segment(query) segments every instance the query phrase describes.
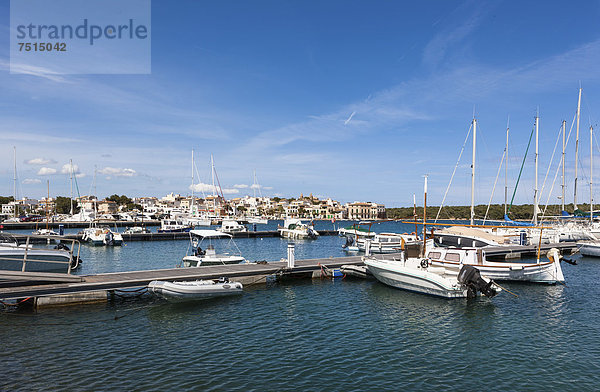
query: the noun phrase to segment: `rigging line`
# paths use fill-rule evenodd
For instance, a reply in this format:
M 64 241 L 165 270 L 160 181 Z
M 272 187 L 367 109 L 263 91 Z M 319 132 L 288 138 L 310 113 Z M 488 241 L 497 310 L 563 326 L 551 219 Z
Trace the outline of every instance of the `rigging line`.
M 465 147 L 470 135 L 472 127 L 472 121 L 462 147 L 457 161 L 452 174 L 447 188 L 437 213 L 436 216 L 434 223 L 437 223 L 440 213 L 444 205 L 444 203 L 448 193 L 458 166 L 460 162 L 461 157 L 464 151 Z
M 563 162 L 564 156 L 561 155 L 561 158 L 558 164 L 553 181 L 551 188 L 548 195 L 546 203 L 544 209 L 542 213 L 542 218 L 544 217 L 548 207 L 550 198 L 553 190 L 558 173 L 560 170 Z M 565 149 L 566 149 L 569 143 L 575 120 L 575 115 L 574 117 L 568 135 L 566 136 L 565 145 Z
M 529 140 L 521 166 L 519 173 L 513 193 L 508 211 L 510 213 L 516 193 L 523 169 L 531 142 L 535 129 L 536 128 L 532 128 L 532 130 L 530 134 Z
M 483 224 L 485 224 L 492 200 L 493 196 L 495 192 L 495 188 L 500 174 L 506 153 L 506 149 L 503 153 L 500 164 L 498 168 L 497 176 L 496 177 L 492 191 L 487 207 L 485 215 L 483 220 Z
M 562 127 L 560 127 L 558 131 L 557 139 L 554 148 L 549 165 L 548 166 L 547 170 L 540 192 L 539 198 L 541 199 L 545 186 L 553 161 L 554 155 L 555 157 L 556 150 L 562 135 Z

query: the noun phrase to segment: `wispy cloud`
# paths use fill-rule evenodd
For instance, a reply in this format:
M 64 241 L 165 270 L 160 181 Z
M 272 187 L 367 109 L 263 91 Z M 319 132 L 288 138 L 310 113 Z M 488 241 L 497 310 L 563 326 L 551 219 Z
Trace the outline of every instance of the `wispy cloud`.
M 40 181 L 42 180 L 38 179 L 27 178 L 22 181 L 23 184 L 38 184 L 42 182 Z
M 244 184 L 234 184 L 233 187 L 239 189 L 243 189 L 248 188 L 248 185 Z
M 121 168 L 105 167 L 103 168 L 98 170 L 98 173 L 109 176 L 122 177 L 132 177 L 136 175 L 137 175 L 137 173 L 134 169 L 126 168 Z
M 423 52 L 423 63 L 427 66 L 433 68 L 437 67 L 451 49 L 462 43 L 469 35 L 473 33 L 482 22 L 489 9 L 489 4 L 476 2 L 466 2 L 457 7 L 450 15 L 457 16 L 448 19 L 461 21 L 458 25 L 454 24 L 440 30 L 426 46 Z
M 222 189 L 223 194 L 238 194 L 240 190 L 233 188 L 224 188 L 220 189 L 210 184 L 198 183 L 193 185 L 188 186 L 190 190 L 194 189 L 194 192 L 200 192 L 214 194 L 219 194 Z

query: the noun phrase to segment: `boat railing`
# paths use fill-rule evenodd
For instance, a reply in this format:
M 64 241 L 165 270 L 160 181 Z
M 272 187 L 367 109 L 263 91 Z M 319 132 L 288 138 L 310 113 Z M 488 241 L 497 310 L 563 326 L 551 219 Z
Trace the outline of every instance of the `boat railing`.
M 66 238 L 59 236 L 35 235 L 28 235 L 16 237 L 11 235 L 2 235 L 3 243 L 12 242 L 19 248 L 24 245 L 24 250 L 23 259 L 7 256 L 3 257 L 0 254 L 0 261 L 7 262 L 21 263 L 21 272 L 26 272 L 27 263 L 33 262 L 38 263 L 67 264 L 67 274 L 70 274 L 73 266 L 72 260 L 79 260 L 81 244 L 78 240 L 74 239 Z M 57 254 L 61 252 L 68 252 L 69 256 L 68 261 L 42 259 L 30 254 L 30 250 L 41 250 L 49 252 L 56 252 Z M 33 244 L 40 244 L 40 242 L 33 239 L 46 239 L 48 244 L 55 240 L 61 241 L 55 247 L 34 247 Z M 70 247 L 62 244 L 64 243 L 70 244 Z

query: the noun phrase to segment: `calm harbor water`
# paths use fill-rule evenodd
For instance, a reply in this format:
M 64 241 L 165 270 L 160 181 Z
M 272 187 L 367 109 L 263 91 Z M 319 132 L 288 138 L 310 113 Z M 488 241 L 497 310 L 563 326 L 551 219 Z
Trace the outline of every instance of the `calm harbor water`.
M 355 280 L 300 280 L 294 283 L 247 286 L 243 296 L 180 304 L 161 303 L 148 296 L 134 299 L 119 299 L 107 304 L 42 310 L 36 313 L 4 311 L 0 316 L 4 376 L 0 381 L 0 390 L 13 391 L 52 390 L 79 391 L 117 390 L 140 391 L 188 390 L 192 391 L 255 390 L 289 391 L 308 390 L 355 391 L 374 390 L 525 390 L 597 390 L 600 385 L 600 312 L 598 280 L 600 260 L 578 257 L 579 266 L 563 265 L 567 285 L 546 286 L 521 284 L 505 284 L 518 298 L 504 293 L 492 299 L 444 300 L 393 289 L 373 281 Z M 187 241 L 132 242 L 121 248 L 82 247 L 83 268 L 78 274 L 172 267 L 186 254 Z M 277 238 L 235 240 L 242 252 L 249 260 L 277 260 L 285 256 L 287 241 Z M 343 256 L 342 239 L 334 236 L 297 242 L 296 258 Z M 413 231 L 397 223 L 387 223 L 376 231 Z M 318 222 L 317 229 L 326 229 L 330 222 Z

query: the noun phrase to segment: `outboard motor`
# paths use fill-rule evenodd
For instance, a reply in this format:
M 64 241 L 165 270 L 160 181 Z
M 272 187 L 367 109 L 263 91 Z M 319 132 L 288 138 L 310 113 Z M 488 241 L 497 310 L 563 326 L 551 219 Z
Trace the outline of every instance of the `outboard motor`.
M 498 292 L 490 286 L 494 285 L 491 279 L 488 283 L 482 278 L 478 269 L 470 265 L 464 264 L 460 270 L 457 278 L 458 282 L 467 286 L 468 288 L 467 297 L 472 298 L 476 297 L 478 291 L 488 297 L 494 297 Z
M 352 235 L 347 235 L 346 238 L 346 242 L 342 247 L 342 248 L 346 248 L 353 245 L 354 243 L 354 239 Z

